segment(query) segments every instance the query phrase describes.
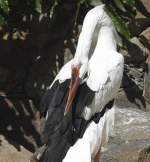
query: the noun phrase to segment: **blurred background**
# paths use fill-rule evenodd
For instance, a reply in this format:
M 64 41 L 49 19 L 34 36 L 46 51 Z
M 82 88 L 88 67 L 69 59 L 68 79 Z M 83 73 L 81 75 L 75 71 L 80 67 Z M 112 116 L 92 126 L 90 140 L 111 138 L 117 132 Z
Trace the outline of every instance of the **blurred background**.
M 76 48 L 78 37 L 82 27 L 82 23 L 87 11 L 97 5 L 104 3 L 106 7 L 106 11 L 111 18 L 122 40 L 122 45 L 117 48 L 123 55 L 125 59 L 124 75 L 121 87 L 116 100 L 116 120 L 115 135 L 111 140 L 107 151 L 104 152 L 102 161 L 107 162 L 142 162 L 145 160 L 150 161 L 150 99 L 150 0 L 20 0 L 0 0 L 0 162 L 28 162 L 31 155 L 41 144 L 40 135 L 43 118 L 40 118 L 40 102 L 41 98 L 62 66 L 74 56 Z

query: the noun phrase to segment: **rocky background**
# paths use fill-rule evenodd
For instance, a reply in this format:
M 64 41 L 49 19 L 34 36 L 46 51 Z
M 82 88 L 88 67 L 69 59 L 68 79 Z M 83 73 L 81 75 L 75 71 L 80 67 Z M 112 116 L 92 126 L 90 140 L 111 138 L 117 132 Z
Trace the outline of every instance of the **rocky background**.
M 41 144 L 40 138 L 41 120 L 38 113 L 40 100 L 42 96 L 63 64 L 72 58 L 76 47 L 76 43 L 79 29 L 86 11 L 85 8 L 82 9 L 78 29 L 71 30 L 73 25 L 72 20 L 74 16 L 74 3 L 67 5 L 65 3 L 57 8 L 58 12 L 55 16 L 55 24 L 49 24 L 48 16 L 42 15 L 37 24 L 36 17 L 29 22 L 30 30 L 22 28 L 18 30 L 14 29 L 10 32 L 4 30 L 0 27 L 0 162 L 25 162 L 29 161 L 31 155 Z M 133 37 L 130 42 L 125 42 L 126 48 L 119 50 L 124 55 L 125 61 L 124 75 L 121 88 L 116 99 L 116 115 L 114 136 L 110 139 L 110 143 L 107 149 L 103 150 L 102 159 L 103 162 L 150 162 L 150 0 L 137 0 L 136 2 L 137 14 L 134 20 L 129 22 L 128 26 L 132 32 Z M 23 21 L 27 21 L 25 16 Z M 64 14 L 61 14 L 62 10 Z

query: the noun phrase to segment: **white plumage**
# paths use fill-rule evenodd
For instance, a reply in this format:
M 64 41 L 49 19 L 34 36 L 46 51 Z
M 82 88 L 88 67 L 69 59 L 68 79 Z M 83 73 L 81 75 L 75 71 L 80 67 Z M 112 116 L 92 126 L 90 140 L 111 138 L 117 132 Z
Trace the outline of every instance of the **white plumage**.
M 115 97 L 118 90 L 120 86 L 122 78 L 124 61 L 123 56 L 117 52 L 116 47 L 120 40 L 109 17 L 104 10 L 104 5 L 96 7 L 89 11 L 85 17 L 83 24 L 82 31 L 80 35 L 75 56 L 70 62 L 63 66 L 59 73 L 56 77 L 54 81 L 59 80 L 60 83 L 71 77 L 71 65 L 81 65 L 80 72 L 80 77 L 83 78 L 85 73 L 88 72 L 88 77 L 83 81 L 87 83 L 89 88 L 95 92 L 95 96 L 91 104 L 86 106 L 83 111 L 82 115 L 87 121 L 93 115 L 97 112 L 99 112 L 103 109 L 105 105 Z M 105 145 L 108 141 L 108 137 L 111 131 L 114 120 L 114 107 L 113 109 L 108 110 L 100 120 L 98 124 L 91 122 L 85 132 L 82 139 L 79 139 L 69 150 L 63 162 L 91 162 L 95 156 L 100 147 Z

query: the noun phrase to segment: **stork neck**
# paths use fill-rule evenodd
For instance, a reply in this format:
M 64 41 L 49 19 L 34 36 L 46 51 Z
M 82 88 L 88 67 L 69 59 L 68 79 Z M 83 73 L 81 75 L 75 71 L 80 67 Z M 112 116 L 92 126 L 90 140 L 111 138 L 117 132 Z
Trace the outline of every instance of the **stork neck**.
M 114 50 L 116 51 L 117 42 L 114 34 L 114 30 L 113 27 L 107 26 L 102 26 L 99 31 L 97 45 L 96 44 L 96 49 L 94 50 Z

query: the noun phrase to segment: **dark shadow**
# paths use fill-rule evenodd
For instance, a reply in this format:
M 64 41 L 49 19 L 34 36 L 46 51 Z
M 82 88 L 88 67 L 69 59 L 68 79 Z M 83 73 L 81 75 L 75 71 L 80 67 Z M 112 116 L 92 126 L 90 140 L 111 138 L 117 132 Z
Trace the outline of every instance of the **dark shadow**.
M 150 55 L 149 55 L 145 64 L 145 68 L 144 81 L 144 93 L 143 94 L 147 103 L 147 110 L 149 110 L 150 108 L 149 104 L 150 98 L 150 88 L 149 90 L 150 86 Z
M 27 149 L 33 152 L 35 151 L 36 147 L 40 146 L 41 144 L 40 136 L 39 132 L 37 132 L 36 128 L 33 124 L 33 119 L 32 117 L 33 113 L 34 112 L 30 113 L 32 111 L 28 104 L 28 106 L 27 110 L 26 107 L 27 105 L 24 104 L 24 101 L 20 101 L 15 99 L 1 98 L 0 101 L 0 108 L 1 106 L 0 113 L 0 133 L 4 135 L 5 137 L 9 142 L 11 144 L 19 150 L 20 150 L 21 145 L 25 147 Z M 30 109 L 29 113 L 25 111 L 28 110 Z M 26 100 L 25 103 L 27 102 Z
M 0 40 L 0 66 L 8 70 L 7 81 L 2 85 L 0 85 L 0 89 L 4 91 L 9 95 L 14 96 L 19 92 L 26 94 L 29 98 L 34 99 L 39 101 L 41 97 L 46 89 L 50 84 L 60 69 L 64 64 L 64 41 L 71 38 L 71 35 L 73 27 L 73 20 L 75 16 L 76 2 L 74 5 L 68 2 L 71 8 L 66 7 L 66 5 L 61 3 L 57 5 L 54 9 L 54 15 L 52 18 L 43 16 L 39 22 L 39 15 L 36 13 L 32 13 L 32 21 L 29 21 L 29 16 L 27 13 L 27 21 L 20 24 L 13 22 L 14 27 L 16 24 L 16 31 L 12 30 L 0 31 L 1 35 Z M 13 38 L 16 33 L 20 35 L 22 31 L 27 35 L 23 41 L 20 36 L 16 39 Z M 20 16 L 17 16 L 17 13 L 12 7 L 11 12 L 12 16 L 11 19 L 17 17 L 20 22 Z M 4 41 L 3 37 L 8 34 L 8 36 Z
M 129 22 L 128 27 L 132 35 L 132 37 L 137 36 L 137 37 L 146 29 L 150 26 L 150 18 L 146 18 L 148 17 L 144 18 L 139 18 L 133 19 Z
M 129 78 L 129 77 L 126 73 L 125 71 L 124 73 L 122 83 L 122 85 L 126 94 L 127 97 L 129 101 L 136 104 L 139 109 L 141 109 L 141 107 L 139 103 L 136 101 L 139 100 L 141 104 L 145 107 L 146 106 L 145 104 L 145 100 L 143 96 L 143 91 L 136 85 L 134 81 L 133 82 L 131 78 Z
M 133 64 L 138 66 L 142 64 L 140 63 L 144 63 L 146 59 L 146 56 L 144 52 L 144 48 L 142 51 L 142 48 L 141 50 L 139 46 L 135 44 L 136 42 L 135 43 L 129 42 L 125 40 L 124 40 L 128 50 L 128 52 L 130 56 L 129 59 L 127 56 L 126 61 L 127 65 L 129 63 L 133 63 Z
M 0 82 L 0 92 L 4 92 L 7 96 L 0 96 L 0 133 L 4 135 L 10 143 L 20 150 L 20 146 L 23 145 L 27 149 L 33 152 L 35 151 L 35 149 L 41 145 L 40 134 L 37 130 L 39 129 L 34 125 L 35 113 L 38 108 L 40 100 L 42 96 L 60 69 L 64 64 L 64 40 L 70 40 L 71 37 L 76 9 L 76 1 L 73 5 L 71 2 L 65 2 L 63 3 L 60 1 L 53 10 L 54 15 L 50 20 L 49 16 L 38 17 L 41 16 L 31 8 L 27 11 L 24 10 L 28 5 L 26 1 L 22 2 L 17 1 L 17 7 L 11 6 L 10 9 L 10 13 L 8 19 L 8 28 L 4 28 L 3 30 L 0 30 L 0 67 L 4 68 L 8 73 L 4 82 Z M 43 8 L 44 12 L 49 12 L 50 8 Z M 29 102 L 31 99 L 35 107 L 33 108 Z M 26 21 L 22 21 L 23 16 L 21 15 L 26 15 Z M 69 7 L 65 3 L 69 3 Z M 30 19 L 32 15 L 32 21 Z M 13 3 L 12 0 L 9 1 Z M 52 4 L 56 1 L 53 1 Z

